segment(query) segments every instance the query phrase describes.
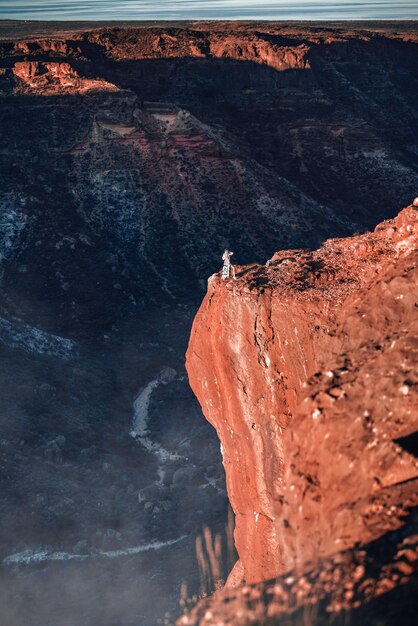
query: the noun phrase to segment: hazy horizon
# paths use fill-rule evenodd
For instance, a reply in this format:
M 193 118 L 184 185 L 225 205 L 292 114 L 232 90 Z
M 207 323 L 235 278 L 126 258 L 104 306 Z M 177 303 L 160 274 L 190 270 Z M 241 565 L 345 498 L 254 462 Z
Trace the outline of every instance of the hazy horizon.
M 282 2 L 275 0 L 263 0 L 259 2 L 252 0 L 181 0 L 174 2 L 169 0 L 88 0 L 35 0 L 31 2 L 24 0 L 0 0 L 0 19 L 43 20 L 87 20 L 91 21 L 116 20 L 190 20 L 206 19 L 215 20 L 219 19 L 292 20 L 341 20 L 418 19 L 418 0 L 407 0 L 397 3 L 392 0 L 345 1 L 331 0 L 287 0 Z

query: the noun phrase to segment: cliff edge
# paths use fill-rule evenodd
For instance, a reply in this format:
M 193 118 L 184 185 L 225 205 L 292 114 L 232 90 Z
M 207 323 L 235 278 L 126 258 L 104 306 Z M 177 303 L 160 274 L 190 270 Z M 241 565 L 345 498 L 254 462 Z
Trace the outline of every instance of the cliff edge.
M 292 250 L 278 252 L 264 265 L 237 267 L 237 280 L 224 281 L 216 274 L 209 279 L 207 294 L 195 319 L 187 354 L 187 368 L 191 385 L 209 422 L 216 428 L 221 444 L 229 498 L 236 517 L 235 544 L 240 558 L 229 578 L 230 584 L 263 582 L 291 570 L 304 571 L 317 565 L 319 560 L 374 540 L 400 527 L 408 511 L 418 503 L 418 210 L 410 205 L 394 219 L 381 223 L 374 232 L 348 238 L 327 240 L 317 251 Z

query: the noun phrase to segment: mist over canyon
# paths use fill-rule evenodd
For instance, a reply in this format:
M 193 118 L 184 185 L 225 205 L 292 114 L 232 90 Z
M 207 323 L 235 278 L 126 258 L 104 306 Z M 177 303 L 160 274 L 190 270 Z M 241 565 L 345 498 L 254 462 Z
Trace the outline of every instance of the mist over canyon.
M 194 541 L 206 525 L 223 539 L 222 577 L 229 575 L 226 489 L 217 433 L 206 422 L 188 383 L 184 362 L 192 321 L 207 289 L 207 278 L 219 269 L 224 248 L 230 248 L 238 265 L 263 264 L 279 250 L 302 249 L 308 254 L 330 237 L 351 238 L 398 214 L 418 192 L 417 25 L 356 26 L 198 23 L 152 27 L 75 28 L 64 33 L 45 24 L 18 28 L 3 22 L 0 49 L 0 251 L 1 273 L 0 347 L 2 355 L 1 415 L 1 594 L 7 625 L 147 625 L 176 614 L 180 584 L 186 580 L 190 595 L 200 588 Z M 303 276 L 313 271 L 305 257 L 300 262 Z

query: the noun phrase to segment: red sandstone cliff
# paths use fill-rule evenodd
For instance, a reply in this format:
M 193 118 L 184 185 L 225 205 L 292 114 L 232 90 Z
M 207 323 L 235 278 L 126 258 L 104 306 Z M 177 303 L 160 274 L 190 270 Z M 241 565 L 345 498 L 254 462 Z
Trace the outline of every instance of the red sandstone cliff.
M 187 355 L 187 366 L 190 382 L 208 420 L 216 428 L 221 442 L 229 497 L 236 516 L 235 540 L 240 559 L 229 582 L 244 580 L 250 583 L 271 578 L 291 569 L 306 569 L 319 559 L 373 540 L 400 526 L 408 508 L 418 504 L 418 463 L 415 457 L 418 426 L 418 262 L 418 212 L 412 206 L 403 210 L 396 219 L 383 222 L 374 232 L 350 238 L 329 240 L 317 252 L 291 251 L 277 253 L 265 266 L 240 267 L 236 281 L 222 281 L 217 274 L 209 279 L 208 292 L 195 319 Z
M 44 95 L 83 94 L 93 91 L 119 91 L 118 87 L 104 80 L 80 77 L 76 70 L 68 63 L 64 62 L 57 62 L 21 61 L 23 62 L 16 62 L 10 70 L 6 69 L 2 72 L 3 80 L 9 81 L 12 90 L 14 94 L 35 94 Z

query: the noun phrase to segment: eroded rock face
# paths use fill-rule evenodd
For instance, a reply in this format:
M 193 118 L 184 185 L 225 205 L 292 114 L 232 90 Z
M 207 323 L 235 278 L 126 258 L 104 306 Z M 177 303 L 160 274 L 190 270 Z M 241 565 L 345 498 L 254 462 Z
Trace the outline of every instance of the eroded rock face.
M 69 63 L 29 61 L 15 63 L 10 72 L 11 78 L 15 83 L 13 89 L 14 93 L 19 94 L 37 94 L 44 95 L 69 94 L 73 93 L 82 95 L 90 91 L 119 91 L 116 86 L 103 80 L 94 80 L 80 77 L 76 70 Z M 8 75 L 7 70 L 4 75 L 7 81 Z
M 221 442 L 229 496 L 236 516 L 235 540 L 240 559 L 232 580 L 241 577 L 248 582 L 264 580 L 360 543 L 368 542 L 399 526 L 409 506 L 418 504 L 416 493 L 418 470 L 416 450 L 403 439 L 418 431 L 417 396 L 417 308 L 418 212 L 411 206 L 371 233 L 346 239 L 329 240 L 317 252 L 291 251 L 278 253 L 264 266 L 257 265 L 238 269 L 237 280 L 223 281 L 216 274 L 209 279 L 208 293 L 195 319 L 187 355 L 190 382 L 210 423 L 216 428 Z

